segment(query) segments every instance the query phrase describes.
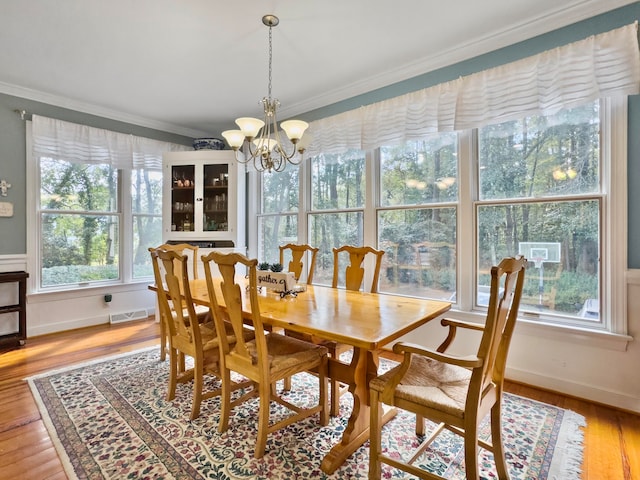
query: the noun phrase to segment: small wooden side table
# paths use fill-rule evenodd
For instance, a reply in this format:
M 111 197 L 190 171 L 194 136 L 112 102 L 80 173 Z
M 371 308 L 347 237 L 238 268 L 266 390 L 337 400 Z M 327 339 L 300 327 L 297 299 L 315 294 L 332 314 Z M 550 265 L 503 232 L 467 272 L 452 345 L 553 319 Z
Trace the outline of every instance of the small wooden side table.
M 13 343 L 23 346 L 26 340 L 26 290 L 27 288 L 26 281 L 29 275 L 26 271 L 17 271 L 15 272 L 0 272 L 0 283 L 5 283 L 14 282 L 18 283 L 18 304 L 0 306 L 0 315 L 8 313 L 18 312 L 18 324 L 19 322 L 18 332 L 14 332 L 2 335 L 0 335 L 0 344 Z

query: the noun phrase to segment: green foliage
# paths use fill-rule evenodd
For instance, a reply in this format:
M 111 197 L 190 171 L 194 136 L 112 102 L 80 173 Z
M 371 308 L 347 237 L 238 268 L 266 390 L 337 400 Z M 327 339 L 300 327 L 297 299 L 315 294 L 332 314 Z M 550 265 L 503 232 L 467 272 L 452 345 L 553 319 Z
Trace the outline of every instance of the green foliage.
M 110 265 L 100 265 L 94 266 L 78 265 L 58 266 L 42 269 L 42 283 L 43 287 L 61 285 L 72 285 L 85 282 L 109 280 L 115 280 L 119 278 L 118 266 L 114 264 Z
M 270 263 L 268 262 L 260 262 L 258 265 L 258 269 L 261 270 L 265 271 L 269 270 L 270 266 Z
M 283 265 L 279 263 L 274 263 L 270 265 L 270 270 L 273 272 L 281 272 L 283 269 Z
M 587 298 L 598 298 L 598 279 L 597 275 L 587 275 L 570 272 L 563 272 L 557 283 L 555 295 L 555 309 L 559 311 L 574 313 L 581 308 Z

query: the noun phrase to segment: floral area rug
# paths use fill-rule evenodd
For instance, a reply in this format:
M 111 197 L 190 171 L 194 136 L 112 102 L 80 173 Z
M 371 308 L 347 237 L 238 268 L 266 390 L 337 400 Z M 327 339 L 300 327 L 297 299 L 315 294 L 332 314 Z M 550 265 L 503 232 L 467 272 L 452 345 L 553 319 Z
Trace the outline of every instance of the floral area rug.
M 175 401 L 165 401 L 168 378 L 168 362 L 159 362 L 158 348 L 154 348 L 32 377 L 28 380 L 50 434 L 70 478 L 91 479 L 311 479 L 366 479 L 368 471 L 368 442 L 353 454 L 338 471 L 329 477 L 320 470 L 321 461 L 330 448 L 341 439 L 351 407 L 351 395 L 342 395 L 340 417 L 331 418 L 329 426 L 320 427 L 317 415 L 268 436 L 266 455 L 261 459 L 252 458 L 256 435 L 258 399 L 253 399 L 233 411 L 229 430 L 223 434 L 218 433 L 219 398 L 203 401 L 200 418 L 189 422 L 192 393 L 191 384 L 179 385 Z M 579 478 L 583 447 L 581 426 L 585 425 L 584 418 L 573 412 L 508 394 L 504 398 L 504 439 L 508 466 L 512 480 L 570 480 Z M 443 434 L 420 460 L 424 468 L 452 479 L 465 479 L 462 442 L 453 435 Z M 383 430 L 383 445 L 402 452 L 417 444 L 414 427 L 415 416 L 400 412 Z M 302 404 L 316 401 L 317 383 L 315 377 L 305 374 L 294 377 L 289 399 Z M 497 479 L 491 454 L 481 449 L 482 479 Z M 414 478 L 384 465 L 383 478 Z M 273 405 L 272 416 L 286 414 Z M 481 429 L 489 437 L 488 418 Z M 381 369 L 389 368 L 390 362 L 381 360 Z

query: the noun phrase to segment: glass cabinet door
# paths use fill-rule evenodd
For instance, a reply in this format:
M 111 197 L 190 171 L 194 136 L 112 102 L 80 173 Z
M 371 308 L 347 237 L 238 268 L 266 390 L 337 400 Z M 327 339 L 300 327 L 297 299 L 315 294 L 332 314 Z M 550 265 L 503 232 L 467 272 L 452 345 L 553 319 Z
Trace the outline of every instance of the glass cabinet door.
M 229 175 L 228 164 L 220 163 L 222 164 L 208 164 L 204 165 L 203 185 L 203 210 L 202 214 L 203 226 L 203 231 L 213 231 L 226 232 L 229 228 L 228 215 L 229 185 Z
M 171 231 L 194 231 L 195 180 L 195 165 L 175 165 L 171 167 L 172 182 L 171 187 Z

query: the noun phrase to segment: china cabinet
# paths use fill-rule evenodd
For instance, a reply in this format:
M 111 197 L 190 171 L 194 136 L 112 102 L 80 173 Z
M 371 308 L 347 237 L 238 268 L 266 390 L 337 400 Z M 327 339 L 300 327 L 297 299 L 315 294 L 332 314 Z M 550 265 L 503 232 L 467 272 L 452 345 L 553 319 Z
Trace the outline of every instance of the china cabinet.
M 244 210 L 245 206 L 245 175 L 243 166 L 237 162 L 233 151 L 215 150 L 200 150 L 194 151 L 165 153 L 163 157 L 163 241 L 170 242 L 182 241 L 195 244 L 207 248 L 233 248 L 237 251 L 245 248 Z

